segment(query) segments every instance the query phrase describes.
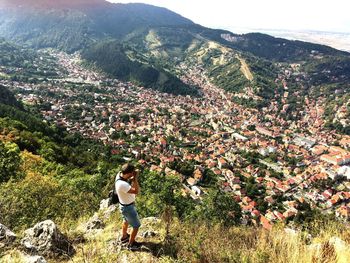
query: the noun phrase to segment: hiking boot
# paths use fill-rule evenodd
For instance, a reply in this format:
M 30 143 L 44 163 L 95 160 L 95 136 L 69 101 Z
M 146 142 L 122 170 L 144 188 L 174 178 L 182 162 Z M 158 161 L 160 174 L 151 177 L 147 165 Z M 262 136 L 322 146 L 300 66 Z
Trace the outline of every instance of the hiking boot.
M 138 250 L 142 247 L 142 243 L 140 243 L 135 241 L 131 244 L 128 244 L 127 248 L 129 249 L 127 250 L 134 251 Z
M 121 238 L 120 241 L 122 244 L 125 244 L 129 242 L 130 235 L 128 233 L 127 236 L 125 238 Z

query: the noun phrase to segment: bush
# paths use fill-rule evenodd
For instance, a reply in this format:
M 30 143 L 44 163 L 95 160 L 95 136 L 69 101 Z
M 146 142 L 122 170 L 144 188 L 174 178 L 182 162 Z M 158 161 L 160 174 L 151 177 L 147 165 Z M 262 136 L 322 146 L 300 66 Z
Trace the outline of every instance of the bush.
M 18 147 L 15 143 L 4 143 L 0 140 L 0 183 L 2 182 L 6 182 L 11 178 L 16 178 L 20 166 L 21 160 L 19 155 L 20 151 Z
M 98 200 L 90 193 L 83 193 L 80 189 L 76 189 L 62 185 L 52 177 L 42 176 L 36 173 L 30 172 L 25 179 L 19 182 L 10 181 L 1 185 L 0 192 L 0 222 L 11 228 L 17 229 L 23 227 L 28 227 L 38 222 L 48 219 L 61 222 L 65 219 L 77 219 L 83 214 L 87 214 L 97 208 Z
M 181 191 L 182 186 L 180 181 L 178 177 L 172 176 L 166 176 L 158 174 L 153 172 L 145 171 L 140 176 L 140 180 L 141 194 L 138 198 L 138 210 L 142 216 L 161 216 L 165 212 L 167 208 L 172 207 L 176 214 L 181 218 L 188 216 L 194 206 L 193 201 L 186 197 L 182 196 Z
M 210 190 L 207 196 L 204 197 L 202 203 L 198 204 L 191 214 L 191 218 L 194 220 L 200 220 L 209 224 L 222 224 L 225 226 L 230 226 L 238 224 L 240 222 L 241 214 L 241 209 L 239 205 L 234 201 L 233 197 L 226 193 L 220 190 Z

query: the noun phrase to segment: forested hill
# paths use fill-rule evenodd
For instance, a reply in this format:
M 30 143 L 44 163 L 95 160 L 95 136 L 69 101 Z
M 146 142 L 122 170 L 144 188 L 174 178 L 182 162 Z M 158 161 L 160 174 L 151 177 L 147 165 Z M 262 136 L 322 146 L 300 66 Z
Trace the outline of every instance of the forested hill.
M 124 48 L 121 44 L 115 41 L 100 43 L 87 49 L 82 52 L 82 57 L 100 68 L 111 76 L 118 79 L 126 81 L 132 81 L 137 84 L 143 86 L 164 92 L 180 95 L 198 95 L 198 91 L 196 89 L 185 84 L 173 75 L 165 71 L 164 69 L 155 67 L 150 64 L 141 63 L 137 61 L 132 61 L 127 55 L 128 49 Z
M 216 30 L 203 27 L 167 9 L 143 4 L 115 4 L 102 0 L 26 1 L 22 0 L 10 1 L 0 0 L 0 35 L 18 44 L 38 49 L 45 48 L 54 48 L 71 53 L 77 51 L 82 52 L 84 58 L 114 77 L 132 81 L 136 84 L 166 92 L 184 95 L 197 95 L 196 90 L 180 81 L 181 73 L 178 69 L 183 62 L 195 67 L 204 67 L 208 76 L 214 84 L 230 92 L 239 93 L 252 88 L 258 100 L 247 106 L 266 105 L 270 101 L 276 87 L 274 83 L 279 71 L 274 63 L 301 63 L 303 72 L 308 76 L 305 86 L 321 85 L 324 80 L 329 84 L 346 84 L 347 79 L 346 74 L 350 60 L 349 53 L 343 52 L 321 45 L 272 37 L 264 34 L 254 33 L 241 35 L 222 30 Z M 248 80 L 241 70 L 241 62 L 250 69 L 252 77 Z M 197 59 L 194 65 L 192 59 Z
M 271 60 L 289 62 L 301 61 L 307 59 L 310 55 L 311 52 L 316 52 L 321 53 L 325 55 L 340 56 L 350 56 L 350 53 L 343 51 L 337 50 L 328 46 L 306 42 L 294 40 L 288 40 L 280 38 L 273 37 L 265 34 L 257 33 L 250 33 L 244 35 L 245 40 L 232 45 L 234 47 L 240 48 L 240 49 L 251 52 L 255 55 Z
M 81 49 L 98 40 L 109 38 L 115 38 L 120 39 L 132 31 L 151 26 L 194 24 L 191 21 L 177 14 L 166 9 L 142 4 L 113 4 L 103 0 L 86 1 L 50 1 L 46 0 L 38 2 L 36 1 L 27 1 L 17 0 L 14 5 L 11 1 L 4 1 L 0 2 L 0 34 L 9 39 L 38 48 L 52 47 L 61 49 L 69 52 L 73 52 Z

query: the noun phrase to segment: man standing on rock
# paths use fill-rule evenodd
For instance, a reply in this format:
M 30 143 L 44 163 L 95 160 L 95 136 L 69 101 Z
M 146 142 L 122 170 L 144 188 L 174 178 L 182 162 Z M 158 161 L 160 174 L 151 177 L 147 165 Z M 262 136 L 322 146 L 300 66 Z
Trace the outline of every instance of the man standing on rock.
M 115 184 L 115 188 L 119 199 L 119 207 L 123 217 L 124 221 L 122 227 L 122 232 L 121 243 L 124 244 L 128 243 L 127 247 L 130 250 L 136 250 L 141 247 L 141 243 L 135 241 L 140 225 L 141 225 L 135 205 L 135 197 L 140 191 L 138 180 L 138 174 L 132 164 L 127 163 L 122 166 L 121 173 L 117 176 Z M 133 228 L 130 236 L 127 231 L 129 224 Z M 131 184 L 129 184 L 128 180 L 131 180 Z

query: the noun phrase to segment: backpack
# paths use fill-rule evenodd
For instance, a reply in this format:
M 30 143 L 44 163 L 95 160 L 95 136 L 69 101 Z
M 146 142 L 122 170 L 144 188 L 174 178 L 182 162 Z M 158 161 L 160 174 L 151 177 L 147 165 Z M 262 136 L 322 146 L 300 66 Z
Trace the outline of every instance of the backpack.
M 115 180 L 113 187 L 113 189 L 109 192 L 108 197 L 108 206 L 115 204 L 118 204 L 119 203 L 119 199 L 118 194 L 117 194 L 115 185 L 117 181 L 121 180 L 122 181 L 126 181 L 126 180 L 119 177 L 119 174 L 117 175 L 119 178 Z
M 108 197 L 108 204 L 109 206 L 114 204 L 118 204 L 119 202 L 119 198 L 115 190 L 115 186 L 114 189 L 109 192 Z

